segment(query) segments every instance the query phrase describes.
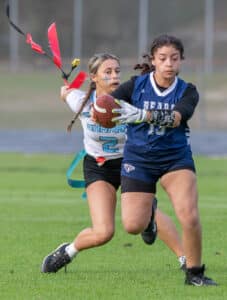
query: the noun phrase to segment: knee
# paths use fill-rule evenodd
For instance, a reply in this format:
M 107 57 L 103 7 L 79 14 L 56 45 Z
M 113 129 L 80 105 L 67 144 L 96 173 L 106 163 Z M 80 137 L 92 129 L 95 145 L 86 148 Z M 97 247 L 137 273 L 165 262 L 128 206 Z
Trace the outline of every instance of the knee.
M 200 222 L 198 212 L 197 210 L 193 210 L 189 212 L 184 212 L 186 213 L 182 214 L 180 220 L 183 227 L 186 228 L 190 229 L 197 228 L 200 226 Z
M 139 223 L 132 220 L 126 220 L 128 221 L 123 221 L 123 225 L 126 232 L 130 234 L 134 234 L 135 235 L 141 233 L 145 228 L 145 227 L 143 223 Z
M 95 232 L 95 246 L 99 246 L 104 244 L 111 240 L 113 238 L 114 234 L 114 229 L 111 229 L 105 228 L 101 230 Z

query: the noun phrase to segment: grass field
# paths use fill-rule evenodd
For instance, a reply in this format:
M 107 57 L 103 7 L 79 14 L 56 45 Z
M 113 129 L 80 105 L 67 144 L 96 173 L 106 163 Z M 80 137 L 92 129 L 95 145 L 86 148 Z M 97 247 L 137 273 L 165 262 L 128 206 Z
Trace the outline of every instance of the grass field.
M 5 300 L 12 299 L 46 299 L 81 299 L 85 300 L 104 299 L 130 300 L 139 299 L 161 299 L 166 300 L 199 299 L 227 299 L 227 261 L 226 244 L 227 212 L 226 193 L 227 159 L 196 158 L 200 199 L 200 208 L 203 227 L 203 242 L 204 246 L 203 259 L 207 266 L 207 274 L 221 284 L 217 287 L 210 287 L 200 288 L 183 286 L 184 274 L 180 271 L 175 257 L 159 239 L 152 247 L 146 246 L 139 236 L 130 236 L 123 231 L 120 218 L 120 205 L 118 204 L 116 220 L 116 234 L 113 240 L 105 246 L 80 253 L 69 267 L 67 274 L 62 270 L 55 274 L 41 274 L 40 268 L 43 257 L 60 243 L 66 241 L 71 241 L 78 232 L 90 223 L 86 201 L 81 199 L 81 190 L 72 189 L 67 186 L 65 175 L 66 170 L 72 159 L 72 155 L 38 155 L 10 154 L 0 153 L 0 222 L 1 232 L 0 241 L 1 247 L 0 264 L 1 268 L 0 279 L 0 298 Z M 175 219 L 170 204 L 161 189 L 159 193 L 159 206 Z M 77 178 L 81 173 L 81 165 L 78 170 Z

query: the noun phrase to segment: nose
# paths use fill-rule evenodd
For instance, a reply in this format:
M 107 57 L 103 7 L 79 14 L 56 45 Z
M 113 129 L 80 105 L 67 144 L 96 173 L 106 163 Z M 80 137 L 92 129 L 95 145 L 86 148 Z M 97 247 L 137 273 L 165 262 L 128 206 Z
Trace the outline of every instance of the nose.
M 172 66 L 172 59 L 171 58 L 167 58 L 166 61 L 167 66 Z

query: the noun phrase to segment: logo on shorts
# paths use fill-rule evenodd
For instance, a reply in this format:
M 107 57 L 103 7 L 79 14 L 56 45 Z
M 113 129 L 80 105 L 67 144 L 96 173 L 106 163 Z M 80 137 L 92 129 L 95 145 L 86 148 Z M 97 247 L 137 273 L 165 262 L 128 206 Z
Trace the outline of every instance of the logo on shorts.
M 124 164 L 124 168 L 127 173 L 128 173 L 135 170 L 135 167 L 129 164 Z

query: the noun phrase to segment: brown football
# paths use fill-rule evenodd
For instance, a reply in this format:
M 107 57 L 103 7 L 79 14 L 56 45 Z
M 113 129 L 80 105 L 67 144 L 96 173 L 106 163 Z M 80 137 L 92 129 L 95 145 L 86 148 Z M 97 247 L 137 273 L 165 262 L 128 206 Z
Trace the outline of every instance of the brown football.
M 97 98 L 93 106 L 93 116 L 97 123 L 106 128 L 112 128 L 116 126 L 116 123 L 111 121 L 111 120 L 119 114 L 116 113 L 112 113 L 112 110 L 115 108 L 120 108 L 120 106 L 116 103 L 114 98 L 111 95 L 105 94 L 98 97 Z

